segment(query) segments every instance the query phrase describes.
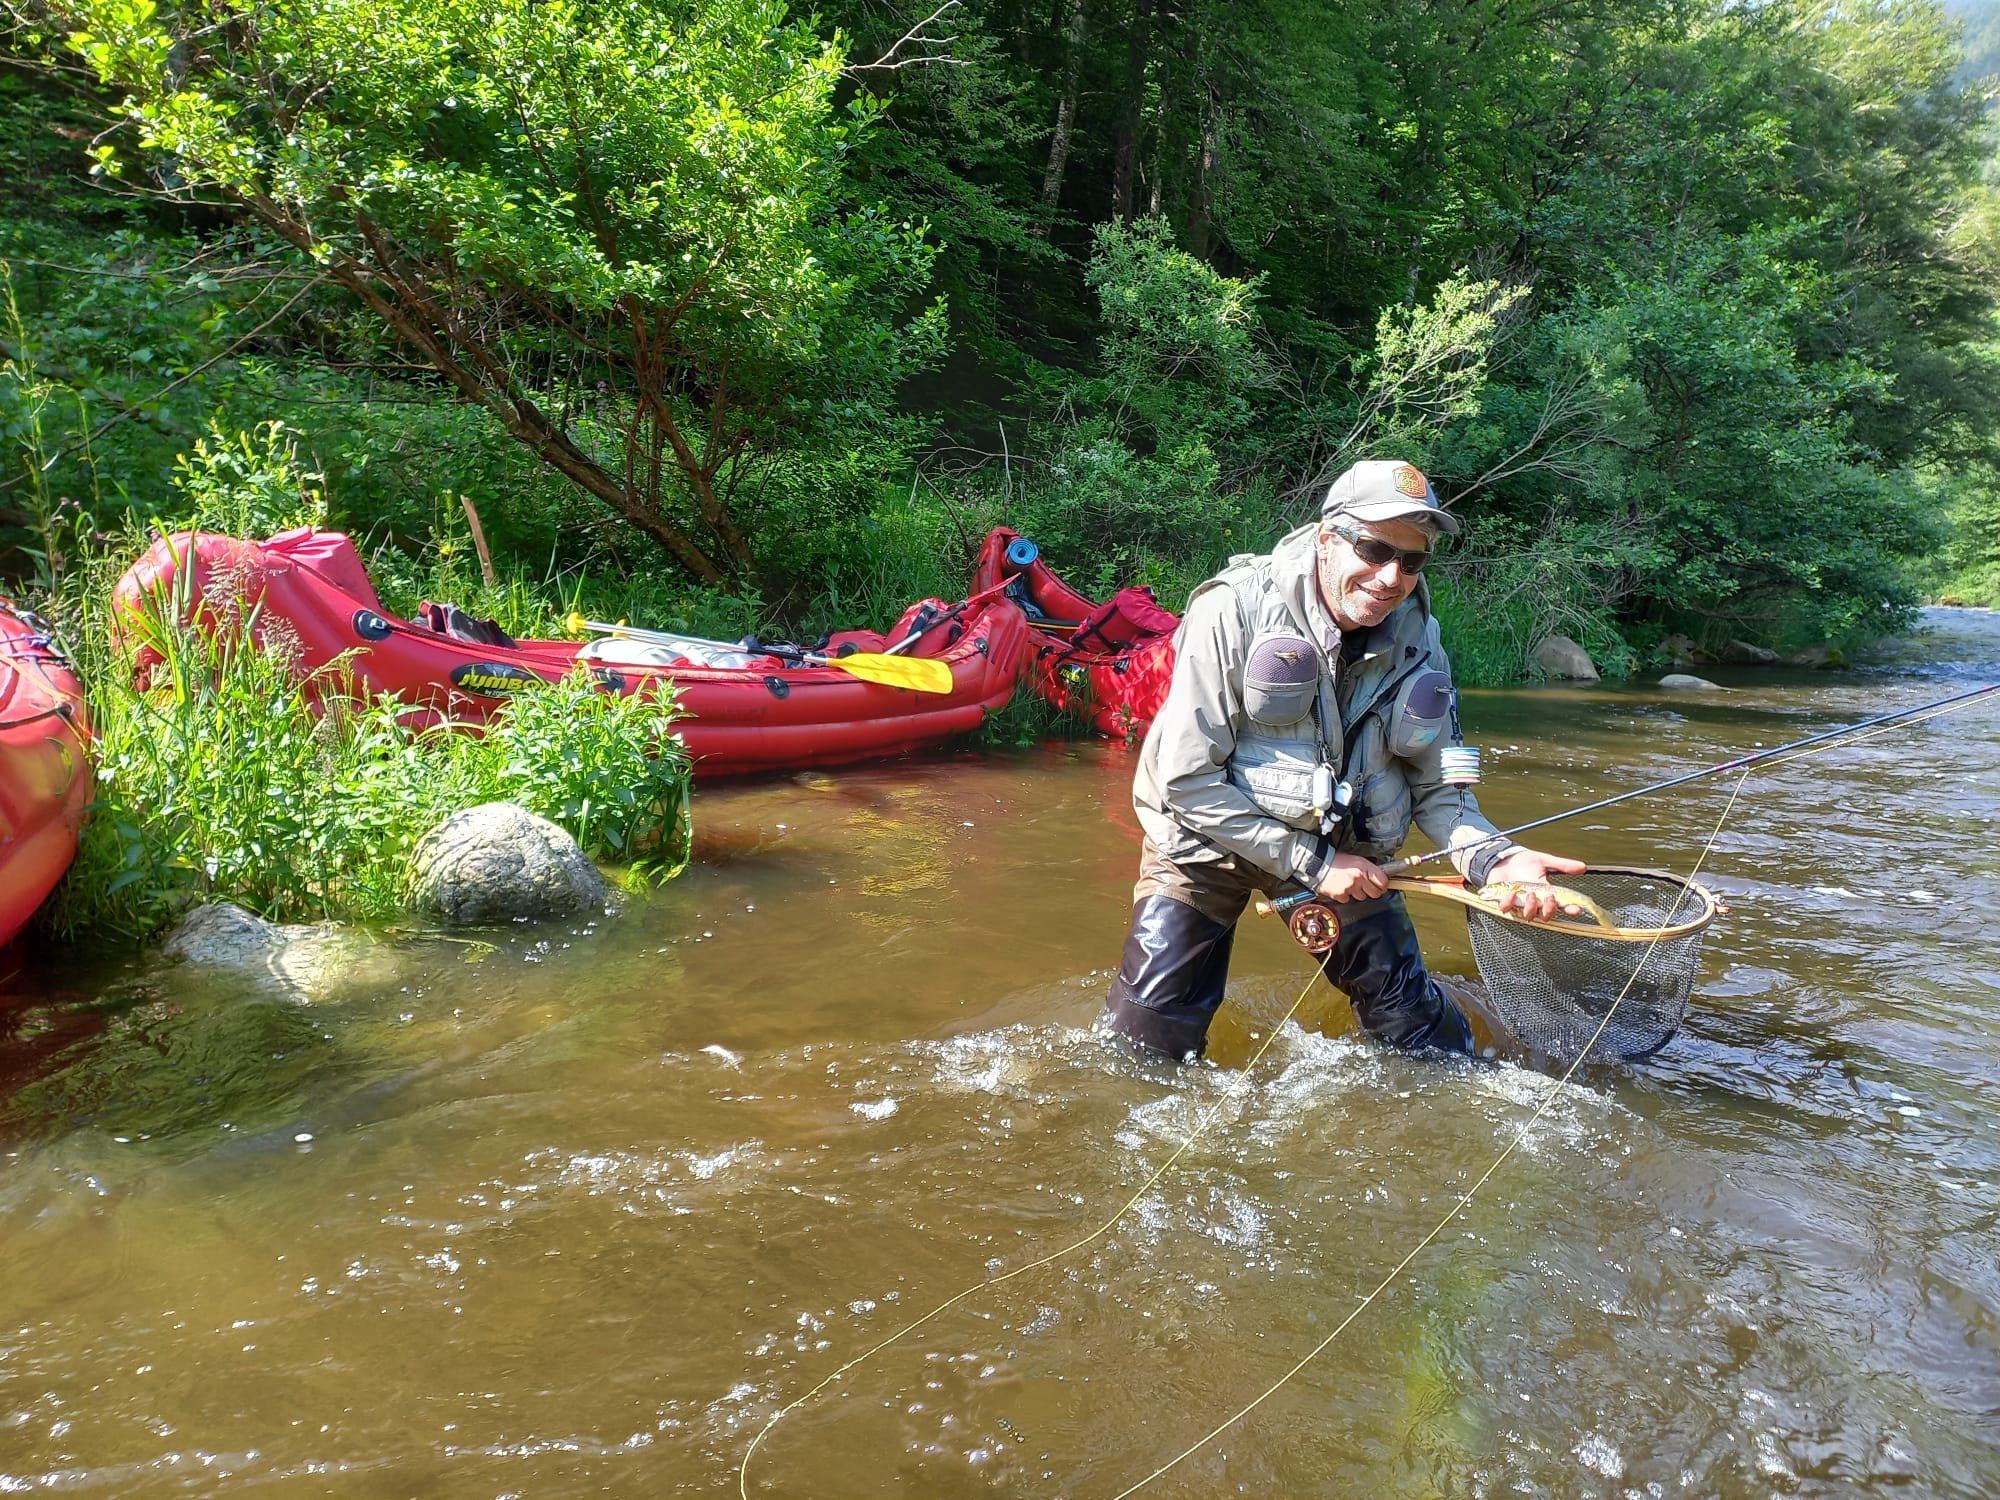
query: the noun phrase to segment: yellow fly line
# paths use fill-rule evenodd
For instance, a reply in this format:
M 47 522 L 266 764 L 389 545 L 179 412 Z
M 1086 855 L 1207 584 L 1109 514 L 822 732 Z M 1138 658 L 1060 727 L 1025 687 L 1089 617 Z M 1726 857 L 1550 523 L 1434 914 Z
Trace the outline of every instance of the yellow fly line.
M 850 1359 L 774 1414 L 754 1436 L 739 1463 L 738 1500 L 749 1500 L 748 1471 L 752 1457 L 778 1423 L 877 1354 L 979 1292 L 1047 1266 L 1104 1237 L 1195 1146 L 1226 1107 L 1236 1101 L 1279 1031 L 1294 1018 L 1319 976 L 1316 968 L 1281 1020 L 1271 1028 L 1222 1098 L 1207 1108 L 1182 1143 L 1109 1218 L 1088 1233 L 1054 1251 L 1007 1272 L 976 1281 Z M 1243 1420 L 1283 1388 L 1345 1333 L 1409 1268 L 1468 1207 L 1564 1093 L 1638 977 L 1644 965 L 1638 966 L 1600 1020 L 1593 1038 L 1559 1074 L 1554 1085 L 1482 1173 L 1325 1337 L 1261 1392 L 1198 1439 L 1139 1480 L 1114 1493 L 1108 1500 L 1126 1500 L 1168 1473 Z M 1778 758 L 1745 766 L 1685 881 L 1687 897 L 1700 890 L 1695 884 L 1754 769 L 1790 763 L 1950 714 L 1971 704 L 1962 702 Z M 1671 920 L 1647 938 L 1655 945 L 1676 931 Z

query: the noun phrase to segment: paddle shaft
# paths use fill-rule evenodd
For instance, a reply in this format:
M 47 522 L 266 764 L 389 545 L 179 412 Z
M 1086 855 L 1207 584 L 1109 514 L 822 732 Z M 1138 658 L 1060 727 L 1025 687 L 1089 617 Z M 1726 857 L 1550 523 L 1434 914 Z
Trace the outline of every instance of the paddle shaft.
M 1444 858 L 1531 830 L 1643 796 L 1669 790 L 1709 776 L 1736 769 L 1748 768 L 1776 756 L 1933 710 L 1972 700 L 2000 689 L 2000 683 L 1990 683 L 1980 687 L 1789 742 L 1630 791 L 1559 812 L 1444 849 L 1383 864 L 1383 873 L 1394 876 L 1434 860 Z
M 831 656 L 791 648 L 778 650 L 752 637 L 731 643 L 588 620 L 573 614 L 567 622 L 571 629 L 590 629 L 614 636 L 662 644 L 674 649 L 697 644 L 752 654 L 769 654 L 809 668 L 831 668 L 863 681 L 932 694 L 948 694 L 954 691 L 955 680 L 949 664 L 934 658 L 892 658 L 884 653 L 853 653 Z
M 908 635 L 883 650 L 882 655 L 898 655 L 911 648 L 929 631 L 957 617 L 973 605 L 1009 587 L 1014 580 L 1008 579 L 970 595 L 964 600 L 917 624 Z

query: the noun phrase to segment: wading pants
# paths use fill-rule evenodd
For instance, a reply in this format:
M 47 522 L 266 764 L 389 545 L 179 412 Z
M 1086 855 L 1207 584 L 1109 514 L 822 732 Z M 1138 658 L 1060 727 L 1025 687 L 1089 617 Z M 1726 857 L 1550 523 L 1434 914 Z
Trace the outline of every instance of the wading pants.
M 1271 893 L 1278 881 L 1233 859 L 1181 865 L 1163 859 L 1148 841 L 1143 855 L 1130 932 L 1106 1002 L 1110 1029 L 1153 1049 L 1178 1058 L 1201 1053 L 1212 1018 L 1223 997 L 1236 922 L 1253 893 Z M 1361 1027 L 1378 1040 L 1403 1049 L 1473 1050 L 1470 1028 L 1462 1013 L 1429 976 L 1401 893 L 1392 892 L 1380 899 L 1337 904 L 1342 928 L 1337 945 L 1320 959 L 1324 977 L 1349 998 Z

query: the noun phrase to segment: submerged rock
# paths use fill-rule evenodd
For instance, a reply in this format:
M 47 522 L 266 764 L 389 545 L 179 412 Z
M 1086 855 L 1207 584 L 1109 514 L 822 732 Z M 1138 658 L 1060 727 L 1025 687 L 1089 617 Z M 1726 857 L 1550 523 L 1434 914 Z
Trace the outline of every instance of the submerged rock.
M 456 925 L 551 918 L 602 904 L 608 888 L 599 872 L 568 832 L 516 804 L 487 803 L 457 813 L 424 836 L 412 855 L 406 889 L 407 903 L 420 912 Z
M 258 988 L 287 999 L 303 1001 L 322 999 L 348 982 L 367 979 L 381 964 L 381 955 L 370 937 L 332 923 L 274 924 L 233 903 L 219 902 L 201 906 L 185 916 L 160 944 L 160 954 L 190 965 L 230 972 L 251 979 Z
M 1659 687 L 1671 690 L 1706 690 L 1727 691 L 1718 684 L 1710 680 L 1690 674 L 1670 673 L 1659 678 Z
M 1599 673 L 1587 652 L 1573 640 L 1558 634 L 1544 638 L 1534 648 L 1532 657 L 1545 673 L 1554 678 L 1589 681 L 1599 679 Z

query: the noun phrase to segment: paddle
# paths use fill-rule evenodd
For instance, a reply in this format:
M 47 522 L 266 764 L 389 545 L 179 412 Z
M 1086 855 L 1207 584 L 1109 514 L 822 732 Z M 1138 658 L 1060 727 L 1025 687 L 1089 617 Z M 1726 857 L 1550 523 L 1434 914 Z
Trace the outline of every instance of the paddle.
M 908 635 L 887 648 L 885 655 L 896 656 L 911 648 L 928 632 L 962 614 L 974 604 L 1011 587 L 1015 580 L 1007 579 L 971 594 L 964 600 L 934 614 L 926 614 L 920 611 Z
M 574 612 L 564 622 L 574 634 L 586 630 L 674 647 L 693 644 L 793 658 L 807 666 L 833 666 L 861 680 L 928 693 L 949 694 L 954 686 L 949 665 L 936 659 L 862 653 L 834 656 L 778 650 L 760 643 L 726 642 L 589 620 Z

